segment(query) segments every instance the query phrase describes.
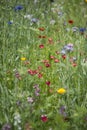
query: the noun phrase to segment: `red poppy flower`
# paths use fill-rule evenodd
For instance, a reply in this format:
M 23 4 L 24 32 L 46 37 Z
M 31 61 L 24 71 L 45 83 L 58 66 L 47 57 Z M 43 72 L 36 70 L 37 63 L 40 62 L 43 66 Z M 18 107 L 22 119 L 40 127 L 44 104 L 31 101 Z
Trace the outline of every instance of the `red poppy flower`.
M 43 36 L 41 35 L 37 36 L 40 38 L 46 38 L 46 36 L 44 34 Z
M 71 24 L 73 24 L 73 20 L 71 20 L 67 21 Z
M 57 59 L 55 59 L 54 62 L 57 63 L 60 61 Z
M 34 75 L 38 73 L 38 71 L 37 70 L 33 70 L 33 73 Z
M 38 71 L 37 70 L 33 70 L 29 69 L 28 72 L 30 75 L 34 75 L 38 73 Z
M 43 122 L 47 122 L 48 121 L 48 117 L 46 115 L 42 115 L 41 118 L 41 119 Z
M 62 58 L 65 59 L 66 59 L 66 55 L 62 55 Z
M 49 63 L 45 63 L 45 65 L 47 68 L 51 66 Z
M 43 49 L 45 47 L 43 46 L 45 45 L 41 44 L 40 43 L 39 48 Z
M 75 63 L 73 63 L 72 66 L 75 67 L 78 65 Z
M 41 27 L 37 29 L 41 30 L 39 31 L 44 31 L 46 29 L 42 27 Z
M 44 36 L 43 34 L 42 38 L 46 38 L 45 34 Z
M 54 56 L 50 56 L 50 59 L 55 59 L 55 57 Z
M 42 38 L 42 36 L 40 35 L 37 37 Z
M 38 78 L 42 78 L 43 76 L 43 74 L 42 73 L 38 73 Z
M 31 69 L 29 69 L 28 72 L 31 76 L 33 73 Z
M 51 83 L 50 82 L 50 81 L 47 81 L 46 83 L 49 87 Z

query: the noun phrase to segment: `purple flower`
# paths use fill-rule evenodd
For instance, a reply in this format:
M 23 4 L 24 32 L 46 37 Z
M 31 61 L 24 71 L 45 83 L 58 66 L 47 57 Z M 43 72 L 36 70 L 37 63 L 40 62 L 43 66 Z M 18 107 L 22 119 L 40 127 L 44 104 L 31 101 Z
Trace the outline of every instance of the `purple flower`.
M 41 95 L 38 93 L 40 92 L 39 85 L 34 85 L 34 87 L 33 87 L 35 90 L 35 92 L 34 92 L 36 96 L 37 96 Z
M 31 22 L 36 23 L 38 22 L 38 19 L 37 18 L 33 18 L 32 17 Z
M 18 107 L 19 106 L 21 105 L 21 101 L 18 100 L 16 103 Z
M 36 90 L 39 94 L 40 90 L 39 87 L 38 89 L 37 87 Z
M 35 89 L 36 89 L 40 86 L 37 84 L 32 87 Z
M 65 45 L 64 48 L 65 51 L 69 52 L 73 51 L 73 44 L 70 43 L 70 44 Z
M 22 8 L 24 7 L 20 5 L 16 5 L 18 6 L 15 6 L 14 10 L 17 11 L 24 9 Z
M 67 52 L 63 49 L 60 53 L 63 55 L 67 54 L 65 53 Z
M 61 106 L 59 110 L 59 112 L 62 116 L 66 117 L 67 115 L 65 111 L 66 110 L 66 106 Z
M 2 130 L 11 130 L 11 125 L 8 123 L 6 124 L 2 127 Z
M 38 96 L 40 95 L 39 92 L 35 91 L 35 95 Z

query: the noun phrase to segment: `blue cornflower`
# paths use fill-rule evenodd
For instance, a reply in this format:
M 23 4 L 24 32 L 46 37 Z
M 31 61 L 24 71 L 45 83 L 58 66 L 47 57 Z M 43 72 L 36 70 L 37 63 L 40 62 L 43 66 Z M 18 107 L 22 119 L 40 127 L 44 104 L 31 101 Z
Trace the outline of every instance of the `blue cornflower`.
M 23 6 L 19 5 L 15 6 L 14 10 L 15 8 L 15 11 L 18 11 L 23 9 Z
M 81 28 L 78 30 L 82 33 L 84 33 L 85 30 L 86 32 L 86 28 Z
M 10 25 L 14 23 L 11 21 L 8 22 L 9 26 Z

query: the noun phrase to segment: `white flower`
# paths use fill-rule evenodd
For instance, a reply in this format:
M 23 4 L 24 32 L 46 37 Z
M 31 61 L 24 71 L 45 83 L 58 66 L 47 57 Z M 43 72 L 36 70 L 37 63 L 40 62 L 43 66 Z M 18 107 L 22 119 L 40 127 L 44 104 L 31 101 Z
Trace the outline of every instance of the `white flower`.
M 30 20 L 31 19 L 33 15 L 31 14 L 27 14 L 29 15 L 24 15 L 24 18 L 26 18 Z
M 78 31 L 78 27 L 72 27 L 72 31 L 74 32 Z
M 52 19 L 50 22 L 50 24 L 54 25 L 56 21 Z

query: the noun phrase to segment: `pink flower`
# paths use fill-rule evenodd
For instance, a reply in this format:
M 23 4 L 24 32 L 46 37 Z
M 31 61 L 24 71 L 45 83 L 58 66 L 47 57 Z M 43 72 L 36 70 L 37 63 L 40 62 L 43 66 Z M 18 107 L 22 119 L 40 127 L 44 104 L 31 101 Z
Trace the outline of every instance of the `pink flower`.
M 66 55 L 62 55 L 62 58 L 65 59 L 66 59 Z
M 60 61 L 57 59 L 55 59 L 54 62 L 57 63 Z
M 55 57 L 54 56 L 50 56 L 50 59 L 55 59 Z
M 34 75 L 38 73 L 38 71 L 37 70 L 33 70 L 29 69 L 28 72 L 30 75 Z
M 43 74 L 42 73 L 38 73 L 38 78 L 42 78 L 43 76 Z
M 45 65 L 47 68 L 51 66 L 49 63 L 45 63 Z
M 49 87 L 51 83 L 50 82 L 50 81 L 46 81 L 46 83 Z
M 41 119 L 43 122 L 47 122 L 48 120 L 48 119 L 47 115 L 41 115 Z
M 75 67 L 77 66 L 77 63 L 72 63 L 72 66 Z
M 45 47 L 43 46 L 45 45 L 41 44 L 40 43 L 39 48 L 43 49 Z

